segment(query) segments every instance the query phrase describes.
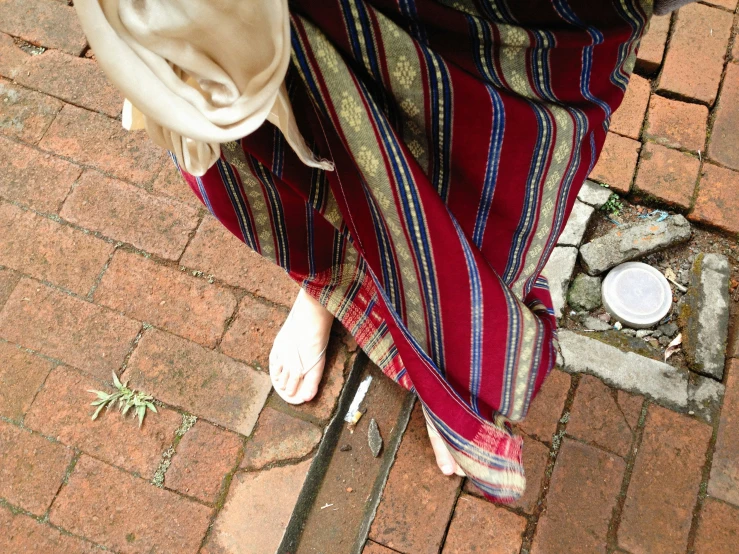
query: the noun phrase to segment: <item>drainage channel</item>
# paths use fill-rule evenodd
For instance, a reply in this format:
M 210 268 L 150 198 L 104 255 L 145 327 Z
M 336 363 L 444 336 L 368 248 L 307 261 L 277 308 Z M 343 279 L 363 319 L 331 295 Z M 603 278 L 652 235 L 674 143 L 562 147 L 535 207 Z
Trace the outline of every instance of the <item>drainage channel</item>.
M 360 354 L 353 365 L 339 400 L 338 409 L 327 429 L 311 466 L 278 550 L 278 554 L 361 554 L 387 478 L 412 410 L 416 398 L 387 378 L 364 354 Z M 366 412 L 353 429 L 343 420 L 360 384 L 368 376 L 372 376 L 372 382 L 362 405 Z M 376 419 L 384 444 L 379 456 L 375 459 L 370 450 L 367 439 L 368 426 L 371 419 Z

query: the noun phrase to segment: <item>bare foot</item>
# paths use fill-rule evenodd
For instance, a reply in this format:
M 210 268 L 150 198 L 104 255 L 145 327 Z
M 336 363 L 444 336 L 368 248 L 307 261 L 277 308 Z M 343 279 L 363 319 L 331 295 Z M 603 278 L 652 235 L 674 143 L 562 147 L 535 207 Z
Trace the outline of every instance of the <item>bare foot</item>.
M 274 341 L 269 360 L 269 369 L 272 383 L 278 395 L 290 404 L 300 404 L 312 400 L 317 393 L 324 369 L 326 349 L 334 316 L 301 288 L 288 317 Z
M 443 440 L 434 426 L 429 420 L 424 411 L 424 416 L 426 416 L 426 424 L 429 437 L 434 453 L 437 465 L 444 475 L 450 476 L 455 474 L 459 476 L 467 476 L 452 456 Z

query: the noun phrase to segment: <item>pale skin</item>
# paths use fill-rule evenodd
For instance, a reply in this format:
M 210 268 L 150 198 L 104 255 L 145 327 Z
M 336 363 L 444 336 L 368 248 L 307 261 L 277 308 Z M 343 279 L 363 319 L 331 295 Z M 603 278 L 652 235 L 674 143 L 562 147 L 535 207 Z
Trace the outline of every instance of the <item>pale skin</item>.
M 311 401 L 317 394 L 323 373 L 325 362 L 325 352 L 334 316 L 301 288 L 288 318 L 274 341 L 269 361 L 271 379 L 277 393 L 287 402 L 293 404 L 300 404 Z M 464 474 L 434 429 L 427 426 L 430 440 L 438 467 L 445 475 Z

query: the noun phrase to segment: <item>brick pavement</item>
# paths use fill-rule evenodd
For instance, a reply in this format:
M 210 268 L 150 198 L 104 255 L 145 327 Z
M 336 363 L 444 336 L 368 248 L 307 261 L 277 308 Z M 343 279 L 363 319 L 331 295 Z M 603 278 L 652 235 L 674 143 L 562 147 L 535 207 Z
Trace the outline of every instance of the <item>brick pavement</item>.
M 119 552 L 271 552 L 278 543 L 325 425 L 335 406 L 354 347 L 348 338 L 332 345 L 324 388 L 315 404 L 294 409 L 271 395 L 265 369 L 269 346 L 296 292 L 295 285 L 278 269 L 249 252 L 206 213 L 174 171 L 168 157 L 141 135 L 121 131 L 119 94 L 107 84 L 89 52 L 71 7 L 57 0 L 1 0 L 0 9 L 0 309 L 0 552 L 93 552 L 100 547 Z M 731 552 L 739 535 L 739 461 L 739 359 L 729 360 L 723 411 L 714 427 L 654 405 L 645 398 L 610 389 L 594 377 L 554 373 L 520 429 L 527 437 L 523 452 L 530 489 L 514 507 L 495 506 L 478 498 L 474 487 L 458 478 L 444 478 L 435 469 L 419 413 L 414 414 L 393 468 L 365 552 L 673 552 Z M 686 213 L 695 223 L 736 236 L 739 232 L 739 147 L 739 48 L 736 0 L 717 0 L 691 6 L 672 18 L 655 18 L 639 53 L 637 71 L 621 110 L 614 117 L 603 156 L 590 177 L 620 192 Z M 153 395 L 161 403 L 159 415 L 150 414 L 142 428 L 111 413 L 91 422 L 88 389 L 106 389 L 112 370 Z M 739 358 L 738 324 L 729 353 Z
M 185 553 L 230 551 L 234 538 L 264 553 L 278 544 L 351 362 L 351 342 L 339 329 L 330 353 L 325 387 L 315 405 L 294 410 L 271 396 L 266 364 L 270 345 L 296 293 L 296 286 L 282 271 L 249 252 L 207 213 L 174 169 L 171 160 L 142 133 L 125 133 L 119 121 L 122 98 L 107 82 L 89 52 L 71 7 L 57 0 L 0 0 L 0 199 L 0 552 L 91 552 L 96 551 Z M 92 422 L 89 389 L 110 390 L 111 371 L 157 398 L 160 413 L 148 415 L 142 427 L 111 412 Z

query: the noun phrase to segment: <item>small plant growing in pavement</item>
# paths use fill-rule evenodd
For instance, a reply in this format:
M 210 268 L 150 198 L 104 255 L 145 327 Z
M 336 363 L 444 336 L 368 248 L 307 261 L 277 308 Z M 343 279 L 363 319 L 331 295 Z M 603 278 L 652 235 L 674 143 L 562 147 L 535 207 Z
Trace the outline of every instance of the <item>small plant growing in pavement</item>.
M 91 418 L 95 421 L 103 409 L 108 410 L 117 404 L 124 418 L 132 409 L 136 417 L 138 417 L 140 428 L 143 422 L 148 409 L 157 414 L 157 409 L 153 402 L 154 400 L 152 396 L 128 388 L 128 382 L 122 383 L 118 378 L 114 371 L 112 374 L 113 384 L 117 391 L 111 393 L 95 390 L 87 390 L 89 392 L 97 395 L 97 399 L 90 404 L 97 407 Z
M 613 215 L 617 215 L 623 210 L 624 206 L 620 198 L 616 193 L 612 193 L 608 199 L 603 205 L 600 209 L 607 213 Z

